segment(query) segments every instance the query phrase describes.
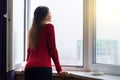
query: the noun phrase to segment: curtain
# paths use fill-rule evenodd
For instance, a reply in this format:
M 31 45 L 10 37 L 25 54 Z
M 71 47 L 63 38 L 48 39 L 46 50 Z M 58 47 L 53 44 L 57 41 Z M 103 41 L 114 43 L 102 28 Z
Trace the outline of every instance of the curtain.
M 4 18 L 4 14 L 6 13 L 7 9 L 7 0 L 0 0 L 0 80 L 5 80 L 6 78 L 6 18 Z

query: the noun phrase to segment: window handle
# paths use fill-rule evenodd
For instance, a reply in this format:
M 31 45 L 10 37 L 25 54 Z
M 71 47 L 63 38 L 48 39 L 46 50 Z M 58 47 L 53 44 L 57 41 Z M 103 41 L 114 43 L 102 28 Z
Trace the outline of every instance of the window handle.
M 7 18 L 8 17 L 7 14 L 4 14 L 4 18 Z
M 7 13 L 3 15 L 4 17 L 5 18 L 9 20 L 7 21 L 11 21 L 11 18 L 7 16 L 9 15 Z M 9 11 L 9 13 L 10 13 L 10 12 Z

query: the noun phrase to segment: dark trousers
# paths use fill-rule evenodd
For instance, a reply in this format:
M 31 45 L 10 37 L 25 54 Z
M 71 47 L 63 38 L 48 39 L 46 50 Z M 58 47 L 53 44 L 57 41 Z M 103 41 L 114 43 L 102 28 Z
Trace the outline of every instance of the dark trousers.
M 35 68 L 31 68 L 25 69 L 24 78 L 24 80 L 52 80 L 52 68 L 40 67 L 33 67 Z

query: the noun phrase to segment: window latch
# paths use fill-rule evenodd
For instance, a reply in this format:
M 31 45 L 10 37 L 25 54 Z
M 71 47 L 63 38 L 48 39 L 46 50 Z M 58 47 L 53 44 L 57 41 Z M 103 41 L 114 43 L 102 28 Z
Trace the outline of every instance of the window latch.
M 7 14 L 4 14 L 4 18 L 7 18 Z

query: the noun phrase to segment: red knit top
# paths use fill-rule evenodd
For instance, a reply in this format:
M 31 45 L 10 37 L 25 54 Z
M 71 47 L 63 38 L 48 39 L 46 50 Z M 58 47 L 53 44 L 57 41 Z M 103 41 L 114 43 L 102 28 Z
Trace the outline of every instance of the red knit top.
M 52 68 L 51 61 L 51 57 L 55 65 L 56 69 L 58 73 L 61 71 L 62 71 L 59 60 L 58 53 L 56 48 L 55 39 L 54 26 L 51 24 L 45 24 L 41 31 L 39 32 L 37 45 L 35 46 L 37 46 L 36 49 L 32 49 L 28 48 L 27 53 L 28 53 L 27 56 L 27 62 L 25 68 L 38 67 L 45 67 Z

